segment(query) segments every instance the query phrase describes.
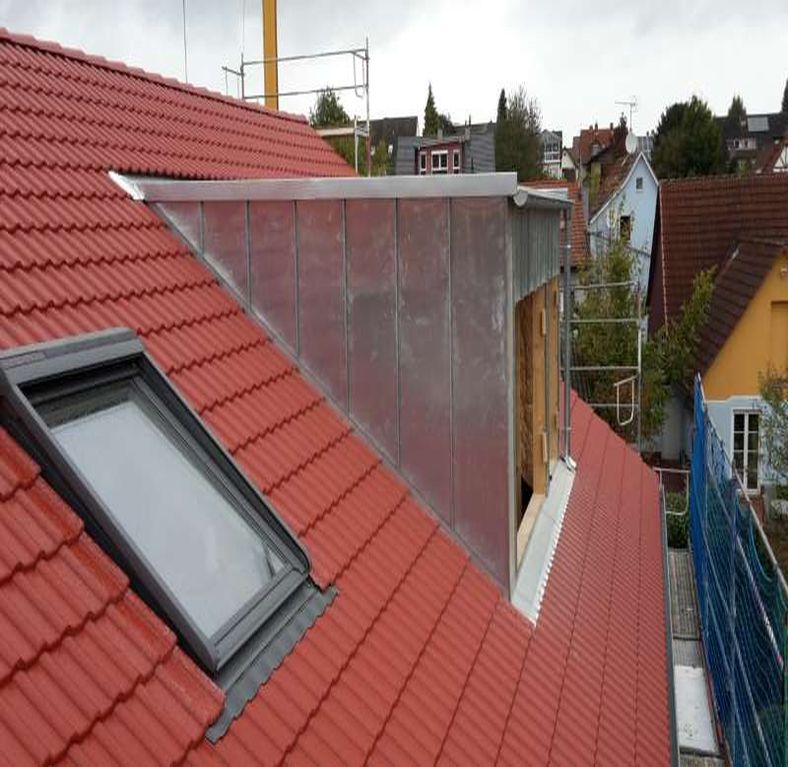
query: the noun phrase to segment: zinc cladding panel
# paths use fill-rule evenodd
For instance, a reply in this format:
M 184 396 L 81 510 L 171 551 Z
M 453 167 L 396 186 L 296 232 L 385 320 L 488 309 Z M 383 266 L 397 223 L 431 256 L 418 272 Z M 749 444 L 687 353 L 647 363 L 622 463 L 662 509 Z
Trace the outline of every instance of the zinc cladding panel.
M 116 569 L 96 545 L 86 554 L 72 514 L 39 490 L 38 471 L 18 445 L 0 430 L 0 602 L 0 654 L 14 646 L 0 690 L 0 758 L 21 766 L 60 759 L 83 764 L 198 763 L 252 765 L 310 758 L 314 763 L 360 763 L 377 748 L 381 758 L 429 760 L 526 763 L 539 757 L 576 764 L 593 762 L 587 731 L 597 729 L 597 760 L 632 764 L 664 764 L 668 758 L 661 556 L 656 482 L 646 467 L 623 449 L 607 450 L 618 438 L 578 399 L 572 402 L 578 472 L 536 631 L 500 597 L 456 543 L 447 538 L 394 474 L 378 465 L 356 435 L 301 393 L 305 383 L 291 364 L 200 264 L 164 256 L 184 252 L 156 218 L 125 198 L 115 208 L 89 204 L 102 191 L 106 169 L 173 176 L 228 177 L 349 171 L 305 124 L 92 58 L 0 33 L 0 113 L 0 177 L 17 179 L 0 193 L 0 285 L 14 283 L 15 293 L 0 292 L 0 346 L 7 347 L 121 325 L 132 327 L 177 386 L 237 453 L 253 481 L 275 498 L 284 520 L 303 532 L 318 576 L 337 584 L 337 598 L 214 746 L 203 737 L 222 705 L 221 693 L 177 647 L 171 633 L 118 578 Z M 640 475 L 641 491 L 626 496 L 626 514 L 599 511 L 617 502 L 609 489 L 634 472 Z M 580 690 L 582 706 L 561 692 L 569 658 L 577 656 L 565 689 Z M 26 217 L 21 228 L 4 215 L 23 197 Z M 567 756 L 567 741 L 576 730 L 583 734 L 583 750 Z M 92 267 L 86 279 L 66 279 L 75 263 Z M 68 114 L 87 114 L 88 129 L 77 131 Z M 68 217 L 56 212 L 62 197 L 71 198 Z M 582 686 L 586 667 L 594 669 L 593 685 Z M 596 693 L 600 663 L 604 669 L 601 697 Z M 85 588 L 74 582 L 78 572 L 87 572 Z M 48 121 L 30 118 L 31 103 Z M 611 535 L 606 523 L 615 516 L 617 531 Z
M 518 301 L 559 275 L 561 255 L 560 240 L 560 231 L 554 224 L 555 213 L 548 211 L 518 209 L 510 205 L 511 215 L 513 259 L 514 300 Z

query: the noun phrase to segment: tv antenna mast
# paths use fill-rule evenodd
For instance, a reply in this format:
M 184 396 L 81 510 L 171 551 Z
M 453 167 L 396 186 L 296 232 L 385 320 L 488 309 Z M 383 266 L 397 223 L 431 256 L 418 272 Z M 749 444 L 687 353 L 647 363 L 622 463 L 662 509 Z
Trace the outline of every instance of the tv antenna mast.
M 634 130 L 632 129 L 633 120 L 633 113 L 637 111 L 638 107 L 638 102 L 637 97 L 633 95 L 627 100 L 619 100 L 615 101 L 616 104 L 629 108 L 629 119 L 628 126 L 630 131 Z

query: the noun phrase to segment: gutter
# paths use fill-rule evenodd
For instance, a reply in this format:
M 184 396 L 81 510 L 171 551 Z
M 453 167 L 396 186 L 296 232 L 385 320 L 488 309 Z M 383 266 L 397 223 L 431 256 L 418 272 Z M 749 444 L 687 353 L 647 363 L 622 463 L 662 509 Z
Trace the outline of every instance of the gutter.
M 674 674 L 673 637 L 671 614 L 671 593 L 670 586 L 669 553 L 667 538 L 667 527 L 666 504 L 664 488 L 660 481 L 659 488 L 661 527 L 661 536 L 663 552 L 664 595 L 665 615 L 666 665 L 668 696 L 668 723 L 670 735 L 670 764 L 674 767 L 679 767 L 679 754 Z

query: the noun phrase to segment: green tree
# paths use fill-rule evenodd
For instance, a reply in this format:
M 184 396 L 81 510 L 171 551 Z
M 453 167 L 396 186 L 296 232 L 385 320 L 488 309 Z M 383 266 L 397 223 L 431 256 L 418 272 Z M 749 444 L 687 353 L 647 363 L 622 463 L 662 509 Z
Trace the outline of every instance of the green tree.
M 782 112 L 788 112 L 788 80 L 787 78 L 783 93 L 781 109 Z
M 778 484 L 784 487 L 780 494 L 788 498 L 788 447 L 788 371 L 780 371 L 770 368 L 759 376 L 760 393 L 765 405 L 762 421 L 762 445 L 767 462 Z
M 352 125 L 353 121 L 347 113 L 333 90 L 327 87 L 317 95 L 314 107 L 310 111 L 309 120 L 311 125 L 316 128 L 333 127 L 348 127 Z M 332 137 L 326 139 L 333 148 L 351 167 L 355 168 L 356 148 L 356 140 L 353 135 Z M 386 175 L 389 170 L 389 162 L 387 146 L 383 142 L 383 147 L 378 146 L 372 156 L 371 175 Z M 359 139 L 358 148 L 358 168 L 360 173 L 365 173 L 366 167 L 366 143 L 365 139 Z
M 449 114 L 439 113 L 439 126 L 444 136 L 454 135 L 456 132 L 454 125 Z
M 636 366 L 638 327 L 632 322 L 595 323 L 601 319 L 629 319 L 637 317 L 637 304 L 640 298 L 634 288 L 635 261 L 631 251 L 619 238 L 609 242 L 608 253 L 591 261 L 579 274 L 580 285 L 611 283 L 616 287 L 583 291 L 584 300 L 575 304 L 574 316 L 583 321 L 577 325 L 572 344 L 573 363 L 580 366 Z M 657 434 L 665 419 L 665 405 L 673 387 L 690 387 L 701 330 L 707 319 L 713 288 L 713 270 L 696 275 L 691 296 L 683 306 L 677 319 L 670 321 L 642 345 L 641 385 L 641 433 L 644 440 Z M 586 400 L 599 403 L 616 403 L 615 383 L 626 376 L 625 371 L 600 371 L 579 375 L 575 385 Z M 613 408 L 604 409 L 599 413 L 615 429 L 628 438 L 634 438 L 634 424 L 623 428 L 619 423 L 619 415 L 628 416 L 626 404 L 622 404 L 620 414 Z M 627 402 L 629 391 L 625 388 L 621 393 L 621 403 Z
M 528 96 L 524 87 L 520 86 L 511 97 L 506 105 L 504 120 L 498 119 L 496 126 L 495 142 L 496 150 L 496 171 L 516 171 L 519 180 L 539 178 L 542 174 L 541 121 L 541 111 L 537 100 Z M 500 118 L 502 102 L 499 97 L 499 118 Z M 506 95 L 502 90 L 503 101 Z
M 729 107 L 726 119 L 726 126 L 730 129 L 737 131 L 741 130 L 742 125 L 746 120 L 747 114 L 743 100 L 740 95 L 735 94 Z
M 428 94 L 424 113 L 423 132 L 422 136 L 437 136 L 438 129 L 440 126 L 440 116 L 437 110 L 431 85 L 431 82 L 428 86 Z
M 502 88 L 500 93 L 498 101 L 496 123 L 502 123 L 507 119 L 508 113 L 508 107 L 505 89 Z
M 318 94 L 316 100 L 315 105 L 310 111 L 309 119 L 310 123 L 313 127 L 335 127 L 347 125 L 352 121 L 340 102 L 335 91 L 327 87 Z
M 381 176 L 388 175 L 392 172 L 391 161 L 388 151 L 388 146 L 382 137 L 375 147 L 371 159 L 371 176 Z
M 659 178 L 698 176 L 717 174 L 725 171 L 725 155 L 721 132 L 710 110 L 705 102 L 694 95 L 688 102 L 673 104 L 663 112 L 655 136 L 652 157 L 652 167 Z

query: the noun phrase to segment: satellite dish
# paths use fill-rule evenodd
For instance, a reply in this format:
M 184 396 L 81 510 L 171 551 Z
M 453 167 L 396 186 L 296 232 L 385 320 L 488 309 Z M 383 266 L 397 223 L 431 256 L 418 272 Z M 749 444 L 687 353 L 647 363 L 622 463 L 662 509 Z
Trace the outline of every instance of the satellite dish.
M 632 155 L 637 151 L 638 143 L 637 138 L 634 133 L 630 132 L 626 135 L 625 143 L 625 147 L 628 154 Z

